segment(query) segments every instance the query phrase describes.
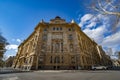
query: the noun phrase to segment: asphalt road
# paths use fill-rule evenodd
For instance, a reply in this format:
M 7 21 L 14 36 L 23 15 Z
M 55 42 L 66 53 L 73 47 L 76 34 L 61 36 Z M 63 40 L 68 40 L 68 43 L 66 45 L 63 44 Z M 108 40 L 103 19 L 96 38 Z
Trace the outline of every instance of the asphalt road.
M 35 71 L 33 72 L 16 73 L 2 74 L 0 74 L 0 80 L 120 80 L 120 71 Z

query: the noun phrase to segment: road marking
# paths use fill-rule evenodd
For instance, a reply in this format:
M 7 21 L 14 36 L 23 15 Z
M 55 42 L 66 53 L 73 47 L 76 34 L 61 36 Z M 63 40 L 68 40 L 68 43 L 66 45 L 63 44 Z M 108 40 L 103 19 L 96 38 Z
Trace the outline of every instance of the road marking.
M 5 80 L 18 80 L 18 77 L 9 77 L 11 78 L 2 79 Z

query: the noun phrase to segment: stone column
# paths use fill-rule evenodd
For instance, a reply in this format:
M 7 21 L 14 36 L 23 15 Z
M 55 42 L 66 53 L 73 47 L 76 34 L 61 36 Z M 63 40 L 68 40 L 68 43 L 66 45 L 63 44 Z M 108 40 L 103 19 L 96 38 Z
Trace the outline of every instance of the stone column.
M 48 48 L 47 46 L 47 52 L 51 52 L 51 44 L 52 46 L 51 42 L 51 38 L 52 36 L 50 32 L 49 31 L 47 38 L 47 44 Z
M 60 47 L 59 51 L 61 54 L 61 42 L 59 42 Z
M 55 51 L 55 42 L 53 42 L 53 54 Z
M 38 68 L 38 64 L 39 56 L 36 56 L 36 71 Z
M 63 43 L 64 41 L 63 46 L 63 51 L 66 52 L 68 51 L 67 41 L 67 37 L 68 38 L 66 33 L 64 31 L 63 36 Z

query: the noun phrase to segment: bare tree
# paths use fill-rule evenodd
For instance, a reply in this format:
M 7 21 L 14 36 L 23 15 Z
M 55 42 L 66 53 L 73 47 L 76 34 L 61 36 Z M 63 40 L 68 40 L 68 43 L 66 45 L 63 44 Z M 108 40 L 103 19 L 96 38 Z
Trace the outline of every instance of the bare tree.
M 109 16 L 114 16 L 115 18 L 114 24 L 112 25 L 113 27 L 113 29 L 115 29 L 120 21 L 120 0 L 93 0 L 92 5 L 91 3 L 91 8 L 101 14 Z
M 119 5 L 114 4 L 115 2 L 118 1 L 119 4 L 119 1 L 120 0 L 118 0 L 114 1 L 116 0 L 97 0 L 97 4 L 94 3 L 92 6 L 93 9 L 103 14 L 115 15 L 116 16 L 120 17 L 120 11 L 119 13 L 120 5 L 118 4 Z M 109 10 L 108 8 L 109 6 Z M 114 11 L 114 12 L 113 13 L 113 11 Z

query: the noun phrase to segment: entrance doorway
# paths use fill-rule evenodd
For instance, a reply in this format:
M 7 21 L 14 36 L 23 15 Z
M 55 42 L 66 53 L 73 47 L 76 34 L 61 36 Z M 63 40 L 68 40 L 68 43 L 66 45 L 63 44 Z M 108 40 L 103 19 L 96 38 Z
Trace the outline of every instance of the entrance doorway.
M 60 66 L 54 66 L 54 70 L 59 70 L 60 68 Z

